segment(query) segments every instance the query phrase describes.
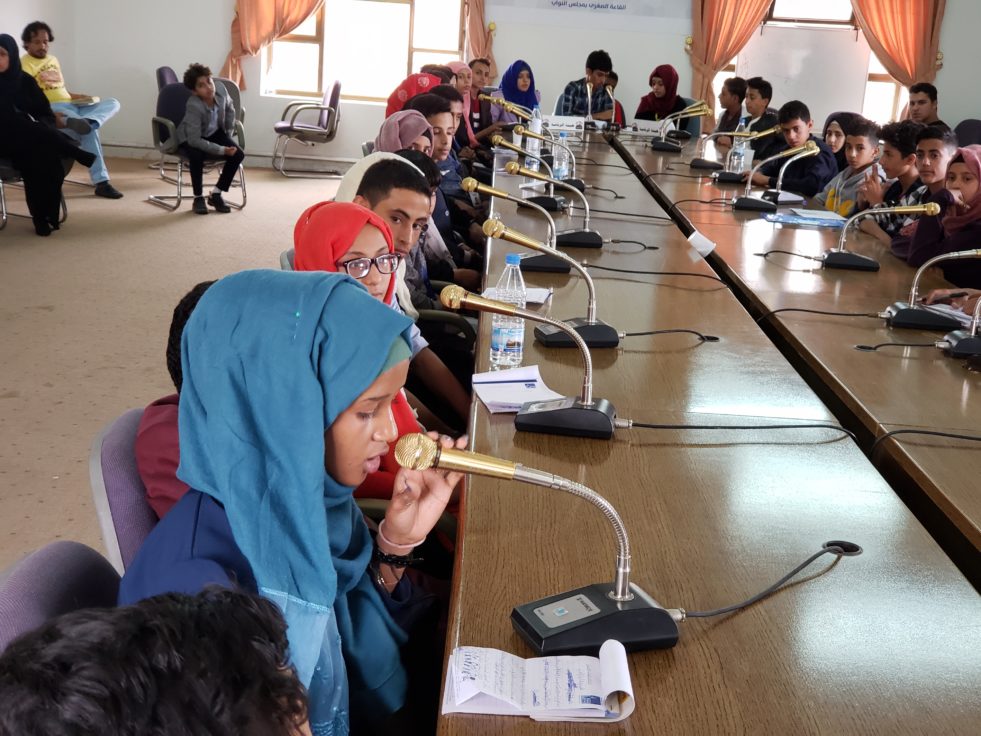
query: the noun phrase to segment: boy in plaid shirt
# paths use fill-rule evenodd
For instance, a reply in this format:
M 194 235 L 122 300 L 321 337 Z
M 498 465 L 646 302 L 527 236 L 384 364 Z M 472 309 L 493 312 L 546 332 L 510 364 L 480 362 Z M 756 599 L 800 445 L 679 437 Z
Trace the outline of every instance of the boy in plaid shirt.
M 927 188 L 919 179 L 916 156 L 916 137 L 926 126 L 911 120 L 888 123 L 881 129 L 882 153 L 879 163 L 890 181 L 884 184 L 876 177 L 868 178 L 859 188 L 858 211 L 867 207 L 877 208 L 920 204 L 926 195 Z M 915 220 L 917 216 L 887 213 L 867 218 L 861 221 L 860 229 L 888 245 L 904 228 Z

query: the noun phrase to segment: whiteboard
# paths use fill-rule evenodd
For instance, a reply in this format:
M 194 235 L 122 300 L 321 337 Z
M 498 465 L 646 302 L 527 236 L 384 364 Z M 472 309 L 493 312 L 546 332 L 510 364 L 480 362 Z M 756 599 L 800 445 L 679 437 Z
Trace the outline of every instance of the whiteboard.
M 797 28 L 764 24 L 737 56 L 737 74 L 745 79 L 758 75 L 770 82 L 774 90 L 772 106 L 778 108 L 787 101 L 797 99 L 807 104 L 814 122 L 815 133 L 819 136 L 826 116 L 835 111 L 862 112 L 869 65 L 870 48 L 862 33 L 852 29 Z

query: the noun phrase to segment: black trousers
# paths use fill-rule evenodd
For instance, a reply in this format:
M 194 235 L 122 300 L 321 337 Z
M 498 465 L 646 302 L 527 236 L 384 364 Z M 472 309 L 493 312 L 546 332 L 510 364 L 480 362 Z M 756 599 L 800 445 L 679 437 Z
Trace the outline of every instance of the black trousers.
M 79 152 L 67 138 L 45 124 L 22 119 L 4 119 L 3 133 L 0 137 L 0 156 L 8 158 L 21 175 L 28 209 L 34 219 L 57 223 L 60 208 L 62 185 L 65 175 L 62 155 L 71 156 Z
M 199 149 L 186 145 L 182 147 L 189 160 L 189 168 L 194 196 L 201 196 L 203 192 L 203 169 L 205 160 L 213 160 L 224 159 L 225 162 L 216 186 L 221 190 L 227 192 L 231 185 L 234 176 L 245 156 L 245 152 L 234 142 L 224 130 L 219 128 L 215 133 L 203 139 L 225 147 L 236 146 L 237 150 L 233 156 L 216 156 Z

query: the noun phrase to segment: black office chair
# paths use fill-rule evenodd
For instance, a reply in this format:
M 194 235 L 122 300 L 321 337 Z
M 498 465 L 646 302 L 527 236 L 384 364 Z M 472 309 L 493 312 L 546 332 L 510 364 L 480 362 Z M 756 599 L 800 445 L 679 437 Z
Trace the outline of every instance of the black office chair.
M 975 144 L 981 144 L 981 120 L 975 119 L 965 119 L 956 125 L 954 132 L 957 138 L 958 145 L 965 146 Z
M 325 94 L 321 104 L 302 101 L 291 101 L 284 110 L 281 121 L 274 124 L 274 131 L 277 135 L 272 158 L 272 167 L 286 177 L 311 178 L 341 178 L 341 173 L 336 170 L 317 171 L 290 169 L 286 168 L 286 153 L 289 145 L 293 140 L 309 146 L 326 143 L 333 140 L 336 135 L 339 123 L 339 105 L 341 90 L 341 82 L 335 81 Z M 301 113 L 312 110 L 319 111 L 316 123 L 300 123 L 297 118 Z
M 180 81 L 175 71 L 170 66 L 162 66 L 157 68 L 156 73 L 156 79 L 158 87 L 158 91 L 162 89 L 169 84 L 174 84 Z

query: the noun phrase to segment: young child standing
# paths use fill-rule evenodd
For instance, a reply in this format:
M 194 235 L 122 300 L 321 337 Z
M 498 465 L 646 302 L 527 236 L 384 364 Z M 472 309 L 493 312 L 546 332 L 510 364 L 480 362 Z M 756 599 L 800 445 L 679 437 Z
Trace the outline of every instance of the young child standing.
M 926 126 L 911 120 L 888 123 L 882 127 L 880 134 L 882 152 L 879 164 L 891 182 L 887 189 L 877 177 L 868 178 L 858 189 L 858 205 L 860 209 L 915 205 L 919 204 L 926 192 L 926 186 L 920 181 L 916 158 L 916 136 Z M 896 214 L 880 214 L 861 220 L 860 230 L 888 245 L 904 226 L 915 220 L 915 216 Z
M 231 139 L 230 134 L 235 128 L 235 107 L 223 85 L 213 80 L 211 70 L 202 64 L 194 63 L 184 72 L 183 83 L 193 94 L 188 100 L 185 115 L 177 131 L 178 139 L 188 156 L 194 197 L 193 212 L 203 215 L 208 214 L 207 203 L 220 213 L 228 213 L 232 209 L 223 201 L 222 194 L 227 192 L 234 176 L 245 156 L 245 152 Z M 205 159 L 209 156 L 213 158 L 223 158 L 225 162 L 217 183 L 206 201 L 203 195 L 203 168 Z
M 879 125 L 864 118 L 857 118 L 850 122 L 845 131 L 845 155 L 848 166 L 825 185 L 824 189 L 815 196 L 815 202 L 844 217 L 850 217 L 856 210 L 860 187 L 868 180 L 882 181 L 886 176 L 876 162 L 879 155 Z

